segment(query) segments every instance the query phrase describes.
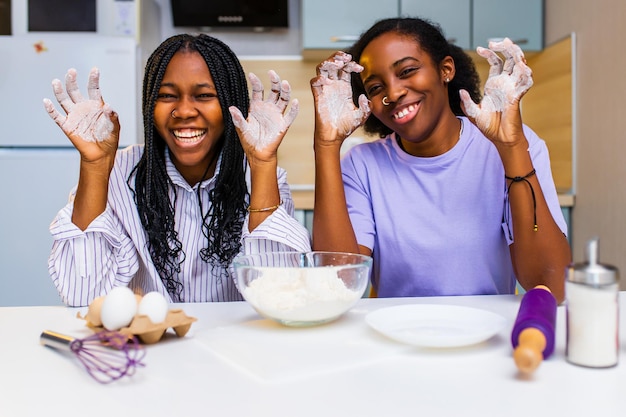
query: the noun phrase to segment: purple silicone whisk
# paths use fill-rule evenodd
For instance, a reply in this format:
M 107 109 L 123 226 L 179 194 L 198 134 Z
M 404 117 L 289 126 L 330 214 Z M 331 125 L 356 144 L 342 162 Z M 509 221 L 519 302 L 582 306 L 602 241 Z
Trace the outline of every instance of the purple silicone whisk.
M 73 353 L 82 364 L 90 375 L 99 382 L 105 384 L 115 381 L 125 376 L 131 376 L 138 367 L 145 366 L 141 361 L 146 353 L 135 336 L 129 337 L 119 332 L 113 331 L 100 331 L 88 337 L 80 339 L 64 335 L 51 331 L 43 331 L 40 337 L 41 344 Z

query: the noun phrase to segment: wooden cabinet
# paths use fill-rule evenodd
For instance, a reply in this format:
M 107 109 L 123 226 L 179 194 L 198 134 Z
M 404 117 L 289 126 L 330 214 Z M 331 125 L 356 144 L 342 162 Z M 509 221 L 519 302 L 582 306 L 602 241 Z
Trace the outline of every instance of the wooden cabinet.
M 518 43 L 526 51 L 537 51 L 543 48 L 543 0 L 389 0 L 302 0 L 302 41 L 304 50 L 344 50 L 350 47 L 355 40 L 377 20 L 388 17 L 413 16 L 425 18 L 439 24 L 448 40 L 466 50 L 475 50 L 477 46 L 488 46 L 489 39 L 508 37 Z
M 472 34 L 472 50 L 479 46 L 487 47 L 490 39 L 499 39 L 507 37 L 514 41 L 525 51 L 537 51 L 542 50 L 544 45 L 543 36 L 543 29 L 544 23 L 543 14 L 544 0 L 472 0 L 473 29 Z

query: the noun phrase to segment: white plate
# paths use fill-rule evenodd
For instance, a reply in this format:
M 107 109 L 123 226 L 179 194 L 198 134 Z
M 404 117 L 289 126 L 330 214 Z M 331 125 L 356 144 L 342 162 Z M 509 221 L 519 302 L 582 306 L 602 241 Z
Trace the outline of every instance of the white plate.
M 489 339 L 502 330 L 507 322 L 505 318 L 495 313 L 479 309 L 452 305 L 414 304 L 416 305 L 402 305 L 384 308 L 369 313 L 365 318 L 366 323 L 375 330 L 396 341 L 420 347 L 457 347 L 475 344 Z

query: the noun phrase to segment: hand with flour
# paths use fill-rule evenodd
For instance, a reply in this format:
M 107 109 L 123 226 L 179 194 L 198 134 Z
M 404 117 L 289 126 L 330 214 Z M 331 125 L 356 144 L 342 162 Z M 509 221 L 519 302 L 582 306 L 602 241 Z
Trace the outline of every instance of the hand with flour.
M 476 52 L 490 63 L 489 75 L 485 85 L 484 96 L 480 104 L 473 103 L 467 91 L 461 89 L 460 94 L 465 113 L 491 141 L 497 144 L 501 143 L 513 144 L 519 140 L 526 140 L 518 134 L 522 132 L 522 121 L 520 111 L 520 100 L 533 84 L 531 69 L 527 66 L 522 50 L 509 39 L 505 38 L 502 42 L 489 42 L 489 49 L 479 47 Z M 497 52 L 501 52 L 505 59 L 504 63 Z
M 49 115 L 63 131 L 80 153 L 83 161 L 94 162 L 106 157 L 114 156 L 118 145 L 120 127 L 117 114 L 103 101 L 99 86 L 99 71 L 96 67 L 90 71 L 87 89 L 88 98 L 84 97 L 78 87 L 76 70 L 72 68 L 66 73 L 65 82 L 65 91 L 60 80 L 55 78 L 52 82 L 53 92 L 59 104 L 67 115 L 62 115 L 48 98 L 44 99 L 44 105 Z
M 328 142 L 341 142 L 365 122 L 370 113 L 369 101 L 364 94 L 359 97 L 359 107 L 355 106 L 352 97 L 351 74 L 361 72 L 364 67 L 353 61 L 351 55 L 343 52 L 338 52 L 317 66 L 317 76 L 310 81 L 315 104 L 316 114 L 315 123 L 316 141 Z
M 118 146 L 120 127 L 117 114 L 103 101 L 99 86 L 99 71 L 96 67 L 90 71 L 87 90 L 88 98 L 84 97 L 79 90 L 77 82 L 77 73 L 75 69 L 69 69 L 66 74 L 64 91 L 61 81 L 57 79 L 52 81 L 53 92 L 58 102 L 67 115 L 61 114 L 49 99 L 44 99 L 44 105 L 49 115 L 63 131 L 81 155 L 80 174 L 74 201 L 72 215 L 72 222 L 82 230 L 86 229 L 91 222 L 105 210 L 108 193 L 108 181 L 114 162 Z
M 290 101 L 291 87 L 287 81 L 282 81 L 275 71 L 271 70 L 269 74 L 271 83 L 271 91 L 268 98 L 264 100 L 264 89 L 261 81 L 255 74 L 250 73 L 249 78 L 252 89 L 251 101 L 247 119 L 243 115 L 237 107 L 233 106 L 229 108 L 234 124 L 245 152 L 251 162 L 255 160 L 271 160 L 276 158 L 277 150 L 284 136 L 296 117 L 299 109 L 297 99 L 291 100 L 291 106 L 287 114 L 286 111 Z

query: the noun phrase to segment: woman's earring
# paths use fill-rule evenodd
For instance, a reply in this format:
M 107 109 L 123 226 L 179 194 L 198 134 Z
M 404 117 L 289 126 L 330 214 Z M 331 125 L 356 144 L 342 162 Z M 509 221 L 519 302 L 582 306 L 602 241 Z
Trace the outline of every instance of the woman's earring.
M 449 83 L 450 82 L 450 78 L 448 77 L 446 77 L 445 82 L 445 83 Z
M 384 96 L 382 99 L 382 103 L 384 106 L 388 106 L 390 104 L 387 98 L 387 96 Z

